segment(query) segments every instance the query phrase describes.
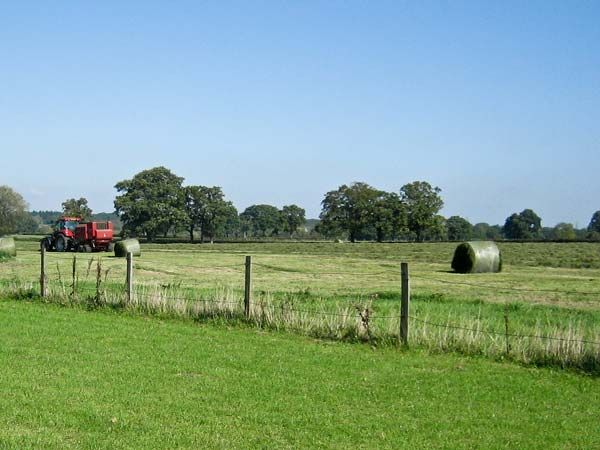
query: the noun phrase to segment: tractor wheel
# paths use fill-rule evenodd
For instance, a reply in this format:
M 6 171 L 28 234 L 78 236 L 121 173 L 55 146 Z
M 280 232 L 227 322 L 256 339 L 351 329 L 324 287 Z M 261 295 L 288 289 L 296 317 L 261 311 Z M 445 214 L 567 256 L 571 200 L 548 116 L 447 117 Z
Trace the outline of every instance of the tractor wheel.
M 66 237 L 62 235 L 59 235 L 56 239 L 55 244 L 55 248 L 57 252 L 63 252 L 67 250 L 68 248 L 68 241 Z

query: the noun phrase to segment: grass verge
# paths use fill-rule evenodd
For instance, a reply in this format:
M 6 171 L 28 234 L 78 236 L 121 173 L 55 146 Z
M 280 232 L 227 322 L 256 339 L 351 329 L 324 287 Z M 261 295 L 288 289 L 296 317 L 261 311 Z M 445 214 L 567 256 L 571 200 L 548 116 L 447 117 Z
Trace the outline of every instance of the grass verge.
M 599 379 L 559 371 L 519 367 L 514 365 L 452 355 L 431 356 L 418 351 L 401 352 L 340 343 L 317 341 L 298 336 L 220 325 L 154 319 L 26 302 L 1 300 L 0 313 L 0 448 L 295 448 L 302 447 L 353 448 L 597 448 L 600 444 L 597 413 L 600 402 Z

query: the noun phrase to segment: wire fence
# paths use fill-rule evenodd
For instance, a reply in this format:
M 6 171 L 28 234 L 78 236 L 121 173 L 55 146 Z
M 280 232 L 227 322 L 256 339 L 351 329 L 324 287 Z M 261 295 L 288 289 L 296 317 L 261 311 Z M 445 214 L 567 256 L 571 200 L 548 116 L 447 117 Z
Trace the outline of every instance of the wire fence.
M 220 314 L 270 326 L 303 330 L 315 335 L 331 337 L 352 337 L 370 341 L 399 340 L 402 321 L 406 320 L 408 342 L 460 349 L 466 343 L 488 349 L 498 347 L 504 339 L 504 353 L 561 352 L 562 348 L 529 348 L 524 344 L 519 347 L 515 342 L 531 340 L 585 346 L 580 355 L 582 361 L 591 356 L 600 368 L 600 333 L 597 327 L 567 325 L 554 327 L 522 324 L 509 319 L 511 313 L 506 309 L 498 316 L 464 316 L 442 319 L 432 311 L 426 312 L 422 307 L 404 311 L 390 300 L 380 306 L 375 297 L 358 298 L 351 302 L 319 302 L 311 297 L 309 302 L 297 293 L 275 293 L 262 291 L 253 286 L 252 274 L 284 274 L 293 277 L 310 277 L 311 282 L 332 276 L 367 284 L 373 277 L 398 286 L 398 298 L 402 297 L 400 290 L 400 271 L 390 267 L 390 262 L 372 264 L 369 271 L 308 269 L 258 261 L 199 265 L 161 260 L 152 257 L 158 253 L 153 251 L 149 258 L 134 259 L 129 266 L 126 260 L 101 257 L 86 259 L 64 254 L 52 254 L 43 265 L 39 280 L 20 281 L 17 273 L 12 273 L 10 279 L 0 279 L 0 289 L 4 291 L 26 287 L 34 291 L 39 284 L 42 297 L 59 297 L 75 299 L 92 299 L 96 302 L 172 313 L 214 317 Z M 600 297 L 600 291 L 524 287 L 446 279 L 416 272 L 410 278 L 426 284 L 431 291 L 431 284 L 500 292 L 573 296 Z M 219 286 L 208 287 L 216 272 L 239 276 L 230 287 Z M 417 298 L 412 306 L 421 306 Z M 488 337 L 491 343 L 480 340 Z M 383 266 L 389 270 L 379 270 Z

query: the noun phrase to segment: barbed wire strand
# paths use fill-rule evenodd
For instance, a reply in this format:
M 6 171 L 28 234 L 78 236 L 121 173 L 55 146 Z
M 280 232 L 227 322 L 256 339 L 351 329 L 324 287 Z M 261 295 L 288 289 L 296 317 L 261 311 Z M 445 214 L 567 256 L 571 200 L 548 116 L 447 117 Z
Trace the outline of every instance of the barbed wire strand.
M 410 315 L 409 318 L 418 322 L 438 327 L 445 328 L 457 329 L 479 333 L 500 336 L 504 336 L 520 338 L 533 338 L 543 340 L 551 340 L 569 342 L 573 342 L 596 345 L 600 345 L 600 342 L 596 341 L 563 338 L 541 335 L 531 335 L 501 332 L 493 330 L 477 329 L 459 326 L 451 324 L 445 324 L 432 322 L 418 318 Z

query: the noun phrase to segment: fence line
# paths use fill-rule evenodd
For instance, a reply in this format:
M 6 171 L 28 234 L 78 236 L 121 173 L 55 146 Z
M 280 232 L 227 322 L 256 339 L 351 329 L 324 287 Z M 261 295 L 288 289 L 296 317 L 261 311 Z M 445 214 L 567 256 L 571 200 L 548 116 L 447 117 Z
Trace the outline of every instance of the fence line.
M 514 337 L 519 338 L 533 338 L 543 340 L 550 340 L 581 343 L 595 345 L 600 345 L 600 341 L 595 341 L 563 338 L 541 335 L 529 335 L 513 333 L 499 332 L 494 330 L 478 329 L 459 326 L 452 324 L 445 324 L 433 322 L 416 317 L 410 316 L 412 320 L 425 324 L 442 328 L 457 329 L 490 335 Z
M 133 270 L 152 271 L 145 264 L 163 264 L 162 262 L 144 259 L 142 263 L 135 263 L 130 258 L 128 276 L 118 277 L 126 259 L 112 260 L 106 268 L 101 266 L 107 262 L 106 258 L 81 259 L 76 261 L 87 268 L 85 280 L 80 279 L 75 272 L 75 260 L 73 261 L 73 273 L 66 269 L 62 273 L 56 259 L 63 261 L 67 259 L 62 255 L 48 259 L 49 255 L 41 251 L 41 271 L 39 280 L 42 298 L 48 295 L 64 295 L 75 299 L 77 295 L 89 295 L 87 298 L 95 305 L 102 304 L 102 301 L 125 306 L 153 305 L 163 311 L 173 311 L 167 302 L 183 302 L 173 307 L 195 310 L 195 304 L 200 305 L 200 313 L 214 316 L 225 313 L 225 317 L 232 317 L 231 314 L 239 314 L 252 322 L 261 323 L 261 320 L 285 320 L 287 314 L 299 314 L 290 319 L 306 324 L 317 317 L 341 318 L 328 322 L 315 322 L 318 323 L 329 323 L 329 327 L 356 327 L 369 340 L 376 338 L 372 333 L 373 330 L 386 333 L 395 328 L 397 331 L 397 339 L 404 344 L 410 343 L 409 322 L 445 329 L 464 331 L 493 338 L 495 336 L 506 338 L 506 353 L 509 354 L 511 348 L 507 339 L 535 339 L 589 345 L 592 349 L 600 346 L 600 341 L 588 337 L 596 337 L 589 329 L 569 328 L 564 337 L 548 335 L 510 332 L 508 328 L 508 313 L 505 313 L 505 331 L 460 325 L 421 318 L 418 314 L 409 314 L 410 288 L 410 278 L 426 280 L 450 285 L 468 286 L 482 289 L 492 289 L 499 292 L 532 292 L 537 293 L 596 295 L 600 296 L 600 292 L 501 287 L 411 274 L 409 278 L 407 265 L 402 264 L 402 271 L 398 270 L 394 277 L 400 288 L 401 307 L 398 315 L 379 315 L 372 308 L 371 299 L 358 300 L 363 303 L 357 305 L 330 305 L 333 310 L 304 308 L 300 304 L 284 299 L 267 297 L 256 301 L 252 297 L 252 266 L 260 270 L 285 272 L 293 275 L 349 275 L 355 277 L 390 275 L 392 271 L 358 272 L 303 271 L 254 261 L 247 259 L 246 263 L 206 266 L 178 264 L 168 266 L 176 270 L 181 268 L 192 268 L 200 273 L 190 274 L 197 277 L 202 276 L 202 272 L 214 269 L 242 270 L 245 267 L 244 283 L 237 290 L 226 291 L 225 298 L 210 298 L 211 295 L 221 295 L 217 290 L 215 294 L 206 292 L 206 296 L 199 297 L 198 292 L 192 292 L 197 286 L 204 286 L 206 283 L 199 280 L 179 279 L 179 280 L 168 279 L 163 282 L 141 283 L 133 280 Z M 0 280 L 0 286 L 15 286 L 22 282 L 14 275 L 14 280 Z M 233 301 L 226 292 L 244 292 L 244 297 Z M 169 276 L 176 276 L 180 273 L 160 271 L 159 272 Z M 524 331 L 538 331 L 539 327 L 525 329 Z M 554 347 L 538 347 L 550 352 Z M 479 315 L 476 324 L 486 320 Z M 417 333 L 413 339 L 422 343 Z M 493 348 L 497 347 L 497 340 L 492 340 Z M 25 282 L 32 287 L 37 281 Z M 563 333 L 561 328 L 556 328 L 557 333 Z M 202 305 L 218 305 L 214 307 L 204 307 Z M 486 346 L 478 341 L 482 349 Z M 593 358 L 600 358 L 597 352 Z M 567 349 L 566 352 L 572 352 L 576 350 Z M 438 339 L 445 339 L 439 334 Z

